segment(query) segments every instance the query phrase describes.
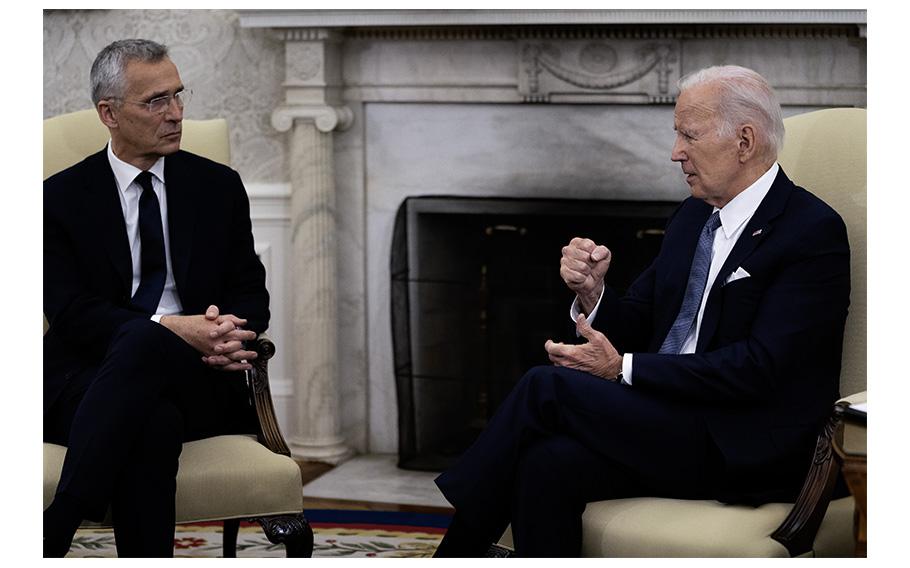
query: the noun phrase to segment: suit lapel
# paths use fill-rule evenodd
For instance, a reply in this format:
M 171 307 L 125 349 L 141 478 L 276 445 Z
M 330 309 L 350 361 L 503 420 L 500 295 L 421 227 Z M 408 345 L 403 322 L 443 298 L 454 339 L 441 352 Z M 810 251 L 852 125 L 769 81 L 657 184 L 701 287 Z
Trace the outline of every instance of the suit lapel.
M 773 230 L 775 219 L 782 213 L 791 194 L 794 186 L 781 168 L 767 194 L 749 221 L 717 275 L 710 292 L 705 308 L 698 337 L 697 352 L 703 352 L 717 329 L 720 313 L 720 291 L 725 281 Z
M 193 197 L 192 184 L 189 173 L 183 165 L 180 152 L 165 157 L 165 188 L 167 197 L 169 241 L 172 266 L 177 290 L 185 290 L 192 251 L 194 228 L 196 220 L 196 204 Z
M 128 294 L 132 289 L 132 262 L 128 238 L 117 186 L 107 155 L 106 147 L 102 151 L 88 158 L 88 173 L 87 177 L 88 201 L 85 214 L 94 220 L 88 226 L 97 228 L 106 253 Z

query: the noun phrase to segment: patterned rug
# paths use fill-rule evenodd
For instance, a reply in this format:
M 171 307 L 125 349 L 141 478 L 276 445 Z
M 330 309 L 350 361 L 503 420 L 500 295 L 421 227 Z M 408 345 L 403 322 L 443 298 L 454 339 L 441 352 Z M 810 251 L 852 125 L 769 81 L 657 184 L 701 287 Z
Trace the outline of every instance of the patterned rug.
M 431 557 L 452 518 L 447 515 L 377 511 L 316 509 L 304 511 L 315 534 L 314 557 Z M 222 527 L 219 522 L 178 525 L 175 537 L 175 557 L 222 557 Z M 67 557 L 117 557 L 112 529 L 79 529 Z M 285 557 L 284 547 L 268 541 L 258 524 L 242 522 L 238 538 L 237 557 Z

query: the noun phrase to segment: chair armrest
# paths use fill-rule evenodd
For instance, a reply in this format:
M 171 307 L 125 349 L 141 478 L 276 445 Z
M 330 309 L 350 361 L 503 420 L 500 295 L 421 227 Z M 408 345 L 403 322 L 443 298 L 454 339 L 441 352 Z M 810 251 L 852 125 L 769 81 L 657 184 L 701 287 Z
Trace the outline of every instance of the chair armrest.
M 843 418 L 845 410 L 849 403 L 839 400 L 832 413 L 817 439 L 815 451 L 808 474 L 796 502 L 788 515 L 778 528 L 772 533 L 771 537 L 786 547 L 792 558 L 813 550 L 815 538 L 826 513 L 835 485 L 840 466 L 833 456 L 833 441 L 835 433 Z
M 250 347 L 259 355 L 252 363 L 253 369 L 247 372 L 247 382 L 258 420 L 258 427 L 257 437 L 258 441 L 275 453 L 290 456 L 290 451 L 280 431 L 273 404 L 269 386 L 268 367 L 268 360 L 275 354 L 275 346 L 266 333 L 262 333 L 255 339 Z
M 867 402 L 867 391 L 862 391 L 843 398 L 837 402 L 845 402 L 849 404 L 856 404 L 863 403 Z

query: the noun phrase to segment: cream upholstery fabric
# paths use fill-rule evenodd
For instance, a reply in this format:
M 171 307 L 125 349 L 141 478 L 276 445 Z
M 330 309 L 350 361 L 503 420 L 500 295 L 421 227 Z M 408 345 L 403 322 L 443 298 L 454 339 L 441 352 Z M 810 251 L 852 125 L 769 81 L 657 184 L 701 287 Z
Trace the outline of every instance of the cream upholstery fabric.
M 715 501 L 692 501 L 652 498 L 635 498 L 588 503 L 583 518 L 583 555 L 599 557 L 703 557 L 788 556 L 787 549 L 769 537 L 792 509 L 792 504 L 771 503 L 758 508 L 725 505 Z M 866 388 L 866 111 L 861 109 L 825 109 L 785 119 L 786 141 L 778 161 L 792 180 L 820 197 L 839 212 L 847 225 L 851 248 L 851 304 L 846 329 L 840 392 L 846 396 Z M 814 556 L 853 556 L 853 499 L 848 497 L 831 503 L 815 541 Z M 511 533 L 507 531 L 500 543 L 511 547 Z
M 65 114 L 44 120 L 44 164 L 43 177 L 47 177 L 81 161 L 88 156 L 102 149 L 110 138 L 109 132 L 100 120 L 94 108 Z M 230 165 L 230 156 L 228 126 L 225 119 L 214 119 L 210 120 L 184 120 L 181 148 L 226 165 Z
M 602 502 L 589 504 L 583 517 L 584 535 L 583 556 L 629 557 L 788 557 L 787 549 L 769 537 L 789 513 L 792 504 L 772 503 L 756 508 L 745 506 L 725 505 L 715 501 L 690 501 L 666 499 L 639 498 Z M 826 535 L 850 534 L 852 518 L 852 499 L 844 498 L 830 505 L 834 514 L 820 532 Z M 849 556 L 852 552 L 852 541 L 835 537 L 825 543 L 828 555 Z
M 785 146 L 779 157 L 779 162 L 790 178 L 818 196 L 840 213 L 847 226 L 851 249 L 851 306 L 846 328 L 841 377 L 841 394 L 846 396 L 866 389 L 866 228 L 867 221 L 866 148 L 866 110 L 840 108 L 822 110 L 791 117 L 785 120 L 786 132 Z
M 791 504 L 773 503 L 757 508 L 727 505 L 714 501 L 690 501 L 667 499 L 636 498 L 589 503 L 582 518 L 584 535 L 582 556 L 589 557 L 788 557 L 787 549 L 769 537 L 788 514 Z M 848 497 L 831 502 L 829 512 L 816 537 L 816 555 L 841 557 L 853 555 L 852 541 L 842 537 L 852 531 L 853 499 Z M 511 531 L 509 528 L 498 543 L 513 549 Z
M 177 479 L 176 518 L 178 523 L 182 523 L 300 512 L 303 508 L 300 469 L 292 459 L 272 452 L 257 442 L 254 436 L 225 435 L 184 444 Z M 63 464 L 66 448 L 52 444 L 44 444 L 44 507 L 48 507 L 53 498 Z M 103 524 L 109 526 L 110 521 L 108 517 Z

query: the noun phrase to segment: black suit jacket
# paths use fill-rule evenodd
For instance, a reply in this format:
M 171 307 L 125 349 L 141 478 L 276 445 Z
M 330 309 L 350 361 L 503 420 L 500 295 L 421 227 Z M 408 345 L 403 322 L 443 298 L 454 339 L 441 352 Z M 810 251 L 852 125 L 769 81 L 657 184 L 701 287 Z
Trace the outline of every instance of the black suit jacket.
M 44 312 L 50 325 L 44 338 L 44 406 L 45 412 L 58 396 L 68 377 L 81 369 L 100 362 L 116 329 L 133 318 L 148 318 L 153 314 L 137 311 L 130 306 L 132 266 L 126 230 L 115 181 L 105 149 L 44 181 Z M 249 320 L 247 328 L 262 333 L 269 322 L 269 297 L 265 287 L 265 270 L 254 251 L 247 195 L 237 172 L 221 164 L 181 150 L 165 158 L 164 174 L 168 208 L 168 223 L 171 258 L 177 290 L 185 314 L 202 314 L 211 303 L 220 307 L 222 313 L 232 313 Z
M 849 247 L 845 225 L 837 213 L 814 195 L 793 184 L 781 169 L 768 193 L 748 223 L 713 284 L 706 305 L 695 354 L 657 355 L 681 305 L 692 259 L 701 230 L 713 207 L 692 197 L 683 202 L 668 223 L 662 249 L 650 267 L 633 284 L 624 298 L 607 291 L 593 324 L 612 340 L 619 351 L 634 353 L 632 387 L 688 403 L 702 415 L 723 459 L 726 476 L 724 494 L 742 497 L 746 487 L 770 487 L 754 476 L 771 476 L 789 487 L 804 476 L 819 427 L 838 397 L 842 342 L 850 289 Z M 752 276 L 724 284 L 739 266 Z M 768 496 L 755 495 L 755 502 L 767 500 Z

